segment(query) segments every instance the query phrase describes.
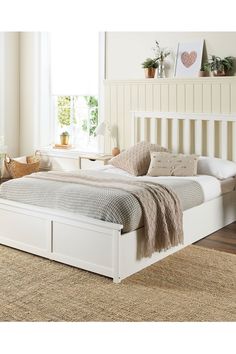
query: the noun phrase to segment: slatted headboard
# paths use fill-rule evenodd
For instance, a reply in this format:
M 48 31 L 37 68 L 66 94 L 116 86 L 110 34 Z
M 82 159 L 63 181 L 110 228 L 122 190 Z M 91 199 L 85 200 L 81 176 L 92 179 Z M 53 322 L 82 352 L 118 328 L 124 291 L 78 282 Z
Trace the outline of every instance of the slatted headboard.
M 156 112 L 132 111 L 132 144 L 144 140 L 160 144 L 168 148 L 173 152 L 192 153 L 213 157 L 219 157 L 225 159 L 236 161 L 236 114 L 208 114 L 165 112 Z

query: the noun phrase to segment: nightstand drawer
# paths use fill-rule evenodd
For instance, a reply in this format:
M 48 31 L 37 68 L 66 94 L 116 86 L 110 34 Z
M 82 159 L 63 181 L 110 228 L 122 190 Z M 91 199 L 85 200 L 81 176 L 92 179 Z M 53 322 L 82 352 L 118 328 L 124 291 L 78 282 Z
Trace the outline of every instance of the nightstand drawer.
M 84 155 L 80 155 L 79 158 L 79 168 L 82 169 L 96 169 L 107 164 L 112 157 L 112 155 L 106 155 L 90 154 L 86 154 Z
M 100 160 L 91 159 L 85 158 L 81 158 L 81 169 L 94 169 L 98 168 L 102 166 L 104 166 L 104 161 Z

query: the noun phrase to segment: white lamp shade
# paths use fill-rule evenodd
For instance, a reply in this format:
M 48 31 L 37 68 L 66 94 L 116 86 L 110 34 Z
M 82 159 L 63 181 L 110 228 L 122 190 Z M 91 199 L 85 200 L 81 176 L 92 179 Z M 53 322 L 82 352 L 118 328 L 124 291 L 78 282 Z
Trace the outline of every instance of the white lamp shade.
M 95 133 L 97 136 L 102 135 L 100 136 L 105 136 L 106 134 L 110 135 L 111 133 L 110 128 L 108 123 L 104 121 L 105 122 L 100 123 L 95 130 Z

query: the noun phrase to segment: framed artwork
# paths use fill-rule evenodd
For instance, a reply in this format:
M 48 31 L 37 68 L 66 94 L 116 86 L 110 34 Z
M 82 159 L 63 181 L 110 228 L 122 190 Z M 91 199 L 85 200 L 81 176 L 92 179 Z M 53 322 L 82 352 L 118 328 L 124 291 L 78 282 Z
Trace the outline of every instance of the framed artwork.
M 176 59 L 175 72 L 175 77 L 198 77 L 201 67 L 203 50 L 204 40 L 198 40 L 200 41 L 189 43 L 179 43 L 178 46 Z

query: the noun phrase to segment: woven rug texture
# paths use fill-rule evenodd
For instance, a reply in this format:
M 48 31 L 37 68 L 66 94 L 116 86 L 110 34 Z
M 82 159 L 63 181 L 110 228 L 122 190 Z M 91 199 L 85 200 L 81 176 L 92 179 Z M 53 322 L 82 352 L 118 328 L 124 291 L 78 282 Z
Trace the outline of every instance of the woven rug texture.
M 114 284 L 111 279 L 10 248 L 0 245 L 0 321 L 133 321 L 236 321 L 236 256 L 222 252 L 206 249 L 196 246 L 190 246 L 174 254 L 130 277 L 119 284 Z

